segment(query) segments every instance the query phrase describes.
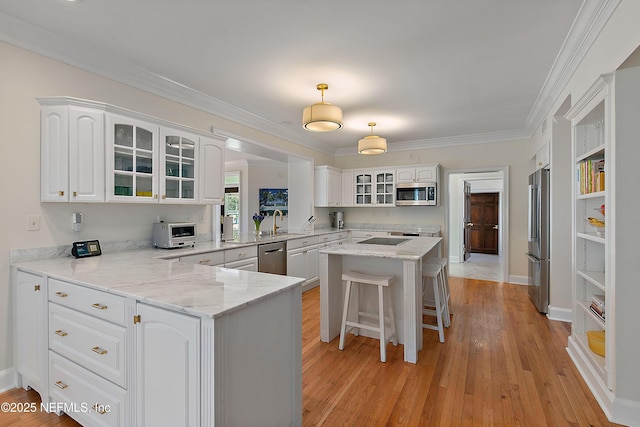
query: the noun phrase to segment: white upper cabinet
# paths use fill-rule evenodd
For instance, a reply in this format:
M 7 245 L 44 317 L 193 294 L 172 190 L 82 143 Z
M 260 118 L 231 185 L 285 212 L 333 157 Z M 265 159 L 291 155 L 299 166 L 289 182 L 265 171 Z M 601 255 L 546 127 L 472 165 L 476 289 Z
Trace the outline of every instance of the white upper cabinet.
M 199 194 L 200 202 L 204 204 L 222 204 L 224 199 L 224 176 L 225 148 L 224 141 L 210 137 L 200 137 L 199 178 L 200 176 L 199 189 Z
M 101 202 L 105 200 L 104 163 L 104 111 L 93 108 L 73 104 L 70 98 L 42 98 L 38 100 L 42 104 L 41 115 L 41 202 Z
M 116 114 L 107 114 L 107 201 L 120 202 L 138 202 L 157 203 L 159 198 L 158 182 L 159 144 L 158 139 L 159 127 L 155 124 Z
M 342 174 L 340 170 L 329 166 L 324 165 L 315 168 L 315 206 L 322 207 L 334 207 L 341 206 L 342 200 Z
M 550 165 L 550 146 L 549 141 L 541 146 L 536 153 L 535 159 L 536 165 L 536 169 L 542 169 Z
M 406 168 L 400 168 L 396 170 L 396 183 L 417 182 L 438 182 L 438 165 L 431 165 L 429 166 L 425 166 Z
M 147 203 L 222 204 L 224 193 L 224 142 L 207 133 L 102 103 L 66 97 L 38 98 L 41 105 L 41 202 L 124 202 Z
M 341 174 L 341 206 L 345 207 L 349 207 L 354 205 L 355 196 L 354 193 L 354 173 L 349 171 L 343 171 Z
M 174 129 L 166 128 L 161 128 L 160 133 L 161 139 L 161 153 L 160 186 L 159 195 L 162 203 L 193 203 L 198 199 L 196 154 L 198 150 L 198 136 Z

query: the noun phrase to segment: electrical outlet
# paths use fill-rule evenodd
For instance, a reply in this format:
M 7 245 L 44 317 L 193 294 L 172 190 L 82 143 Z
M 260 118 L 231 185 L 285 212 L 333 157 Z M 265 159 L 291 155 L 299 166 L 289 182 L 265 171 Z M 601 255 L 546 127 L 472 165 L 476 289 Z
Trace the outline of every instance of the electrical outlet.
M 36 231 L 40 230 L 40 216 L 38 215 L 29 215 L 27 218 L 27 231 Z

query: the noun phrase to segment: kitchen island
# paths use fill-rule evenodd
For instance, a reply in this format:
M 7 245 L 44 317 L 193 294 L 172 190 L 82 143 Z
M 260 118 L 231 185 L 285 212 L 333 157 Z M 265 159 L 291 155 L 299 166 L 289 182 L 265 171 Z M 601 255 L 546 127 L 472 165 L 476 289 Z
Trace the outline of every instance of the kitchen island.
M 390 237 L 386 239 L 387 244 L 369 244 L 365 241 L 357 243 L 352 243 L 325 249 L 320 251 L 320 337 L 323 342 L 329 342 L 339 336 L 344 296 L 344 287 L 341 278 L 343 272 L 354 270 L 372 274 L 395 274 L 399 279 L 392 292 L 396 325 L 399 325 L 397 333 L 399 343 L 404 344 L 404 360 L 411 363 L 417 363 L 418 353 L 422 348 L 422 293 L 422 262 L 426 257 L 440 256 L 442 237 L 419 237 L 415 238 L 405 237 L 395 239 Z M 361 292 L 361 302 L 366 310 L 368 305 L 378 304 L 374 294 L 367 294 L 364 288 Z M 367 331 L 362 330 L 361 335 L 367 335 Z
M 301 323 L 301 283 L 303 279 L 158 259 L 156 249 L 108 254 L 86 259 L 60 258 L 12 264 L 16 301 L 16 363 L 19 386 L 31 386 L 39 392 L 43 402 L 61 402 L 67 404 L 62 410 L 84 425 L 193 426 L 250 425 L 301 425 L 302 414 Z

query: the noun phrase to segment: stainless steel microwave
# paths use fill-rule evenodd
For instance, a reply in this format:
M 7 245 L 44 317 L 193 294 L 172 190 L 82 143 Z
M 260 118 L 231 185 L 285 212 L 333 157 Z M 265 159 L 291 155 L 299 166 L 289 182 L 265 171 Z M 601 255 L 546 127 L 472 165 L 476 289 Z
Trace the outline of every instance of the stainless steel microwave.
M 181 247 L 194 246 L 196 242 L 196 223 L 171 223 L 161 222 L 153 224 L 153 245 L 159 248 L 176 248 Z
M 420 206 L 422 205 L 433 206 L 437 205 L 437 199 L 436 182 L 424 182 L 420 183 L 414 182 L 409 183 L 400 183 L 396 184 L 396 206 Z

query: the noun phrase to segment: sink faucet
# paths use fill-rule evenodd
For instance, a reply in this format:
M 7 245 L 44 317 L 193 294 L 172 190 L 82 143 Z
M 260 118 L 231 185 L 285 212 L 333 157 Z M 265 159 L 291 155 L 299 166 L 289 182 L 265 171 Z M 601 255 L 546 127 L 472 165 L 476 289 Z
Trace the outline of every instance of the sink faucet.
M 280 216 L 280 219 L 282 222 L 283 218 L 283 212 L 278 209 L 276 209 L 273 214 L 273 235 L 276 235 L 277 229 L 281 227 L 277 226 L 276 221 L 277 214 L 281 215 Z

